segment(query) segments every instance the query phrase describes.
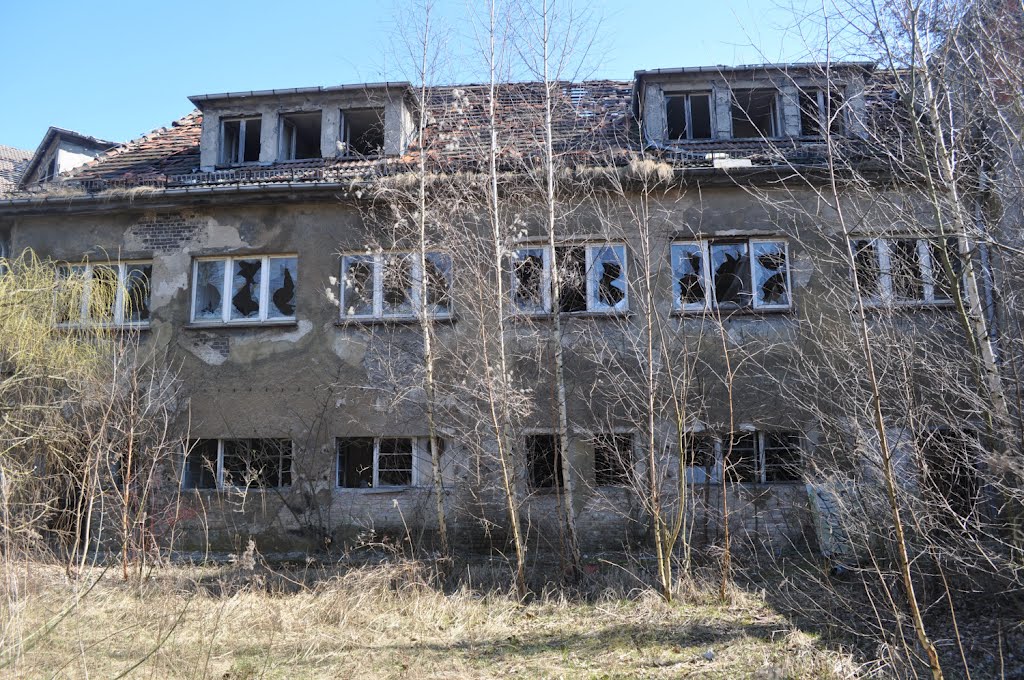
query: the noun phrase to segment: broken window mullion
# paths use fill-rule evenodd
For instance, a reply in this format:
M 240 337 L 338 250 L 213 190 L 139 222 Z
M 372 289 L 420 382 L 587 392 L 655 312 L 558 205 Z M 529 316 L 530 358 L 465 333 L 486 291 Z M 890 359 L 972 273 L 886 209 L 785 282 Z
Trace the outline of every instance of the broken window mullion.
M 264 323 L 268 318 L 269 308 L 269 298 L 270 260 L 269 256 L 263 256 L 261 260 L 260 285 L 259 296 L 259 320 Z
M 232 283 L 234 264 L 234 258 L 225 258 L 223 284 L 221 299 L 222 315 L 222 322 L 226 324 L 230 322 L 231 306 L 231 297 Z

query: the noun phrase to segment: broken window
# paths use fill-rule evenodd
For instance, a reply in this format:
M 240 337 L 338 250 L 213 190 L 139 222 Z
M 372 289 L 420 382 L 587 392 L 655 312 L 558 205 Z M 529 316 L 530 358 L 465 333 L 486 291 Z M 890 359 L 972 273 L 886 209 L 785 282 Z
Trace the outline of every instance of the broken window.
M 424 259 L 425 268 L 422 272 L 418 254 L 402 253 L 390 253 L 343 255 L 342 260 L 340 293 L 342 318 L 415 318 L 420 308 L 421 282 L 426 284 L 426 312 L 429 317 L 446 317 L 452 314 L 452 280 L 453 274 L 451 257 L 445 253 L 427 252 Z
M 293 256 L 257 256 L 253 257 L 207 258 L 195 260 L 193 274 L 192 323 L 257 323 L 271 321 L 289 321 L 295 319 L 297 275 L 297 258 Z
M 341 488 L 376 488 L 421 486 L 429 477 L 430 457 L 430 437 L 345 437 L 337 439 L 337 485 Z M 443 440 L 438 440 L 439 449 L 443 456 Z
M 280 135 L 280 159 L 285 160 L 296 160 L 321 158 L 321 133 L 322 115 L 320 111 L 312 112 L 284 114 L 280 117 L 281 122 Z
M 684 438 L 687 473 L 690 483 L 709 483 L 721 480 L 721 469 L 726 474 L 729 481 L 735 483 L 755 483 L 798 482 L 802 481 L 802 464 L 801 441 L 799 434 L 791 431 L 758 431 L 750 430 L 724 434 L 719 441 L 705 433 L 687 433 Z
M 560 438 L 554 434 L 533 434 L 525 436 L 525 441 L 530 487 L 536 489 L 562 488 L 563 482 L 562 471 Z
M 731 112 L 733 138 L 773 138 L 781 136 L 782 125 L 780 112 L 778 91 L 773 88 L 768 89 L 733 90 Z
M 185 453 L 185 462 L 182 479 L 183 488 L 192 489 L 257 488 L 262 489 L 289 487 L 292 480 L 292 442 L 287 439 L 202 439 L 190 441 Z
M 343 111 L 343 124 L 345 148 L 345 155 L 352 155 L 369 156 L 382 154 L 384 145 L 384 122 L 382 109 L 361 109 Z
M 626 248 L 621 244 L 588 244 L 556 247 L 555 252 L 558 259 L 560 283 L 558 291 L 558 307 L 561 312 L 585 312 L 618 313 L 628 311 L 628 294 Z M 553 305 L 551 260 L 549 247 L 534 246 L 518 249 L 511 261 L 511 296 L 517 310 L 524 313 L 550 313 Z
M 843 106 L 843 97 L 840 90 L 806 89 L 799 92 L 801 131 L 801 136 L 822 136 L 822 130 L 826 130 L 835 135 L 842 135 L 845 130 L 845 110 Z
M 930 501 L 929 506 L 961 525 L 976 512 L 980 499 L 979 469 L 978 465 L 982 452 L 977 434 L 972 431 L 957 431 L 946 428 L 927 430 L 918 437 L 918 446 L 922 454 L 923 493 Z
M 693 93 L 672 95 L 666 97 L 666 112 L 668 139 L 672 141 L 687 140 L 707 140 L 713 137 L 710 93 Z
M 680 242 L 672 244 L 670 254 L 673 273 L 674 308 L 678 311 L 701 311 L 715 307 L 731 308 L 740 307 L 752 307 L 756 309 L 788 309 L 791 305 L 791 288 L 787 242 L 781 240 L 751 239 L 743 241 Z
M 260 157 L 260 150 L 262 121 L 260 117 L 253 117 L 249 118 L 227 119 L 221 122 L 221 165 L 235 165 L 258 162 Z
M 633 466 L 632 435 L 627 433 L 608 433 L 596 435 L 593 446 L 595 473 L 595 482 L 597 486 L 624 486 L 630 484 L 630 476 Z
M 72 291 L 70 295 L 61 294 L 58 301 L 57 324 L 97 323 L 121 326 L 144 325 L 149 323 L 150 281 L 152 274 L 152 264 L 148 262 L 122 262 L 107 264 L 66 265 L 59 268 L 57 274 L 66 287 Z
M 866 304 L 945 304 L 951 302 L 954 286 L 963 286 L 963 268 L 956 237 L 947 239 L 944 253 L 941 239 L 898 237 L 899 238 L 851 239 L 854 256 L 854 274 Z M 948 274 L 944 254 L 952 271 L 952 279 Z

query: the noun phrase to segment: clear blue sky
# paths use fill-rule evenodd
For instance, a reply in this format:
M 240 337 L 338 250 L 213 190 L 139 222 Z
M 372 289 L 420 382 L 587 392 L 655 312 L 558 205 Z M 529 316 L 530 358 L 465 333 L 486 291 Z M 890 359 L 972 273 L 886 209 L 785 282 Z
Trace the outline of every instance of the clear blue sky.
M 409 79 L 397 66 L 396 30 L 401 0 L 329 0 L 321 2 L 209 0 L 205 2 L 149 2 L 145 0 L 48 1 L 0 0 L 0 22 L 4 36 L 4 67 L 0 72 L 0 144 L 34 150 L 49 124 L 116 141 L 125 141 L 168 123 L 192 110 L 186 96 L 203 93 Z M 586 76 L 628 79 L 636 69 L 684 66 L 803 60 L 809 56 L 794 15 L 779 8 L 780 0 L 576 0 L 576 5 L 587 7 L 596 23 L 596 39 Z M 472 55 L 474 41 L 467 17 L 482 4 L 479 0 L 438 0 L 439 21 L 450 25 L 451 50 L 460 54 L 446 79 L 464 82 L 482 79 Z

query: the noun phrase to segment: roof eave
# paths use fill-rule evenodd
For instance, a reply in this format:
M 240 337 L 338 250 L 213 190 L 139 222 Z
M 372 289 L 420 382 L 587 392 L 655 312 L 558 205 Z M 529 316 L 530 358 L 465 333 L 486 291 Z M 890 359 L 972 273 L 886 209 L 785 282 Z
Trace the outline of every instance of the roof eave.
M 250 91 L 244 91 L 193 95 L 189 97 L 189 101 L 198 108 L 202 108 L 201 104 L 226 100 L 262 97 L 284 96 L 367 90 L 387 90 L 392 89 L 405 91 L 411 89 L 411 84 L 406 81 L 386 81 L 381 82 L 354 84 L 349 84 L 334 86 L 321 86 Z

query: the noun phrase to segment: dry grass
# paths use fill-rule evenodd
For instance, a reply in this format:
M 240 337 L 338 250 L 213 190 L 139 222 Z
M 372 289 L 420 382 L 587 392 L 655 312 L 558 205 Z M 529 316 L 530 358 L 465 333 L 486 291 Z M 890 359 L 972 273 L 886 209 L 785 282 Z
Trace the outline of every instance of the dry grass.
M 818 643 L 813 636 L 796 629 L 755 596 L 740 592 L 731 606 L 718 605 L 708 592 L 690 584 L 677 604 L 667 605 L 648 589 L 626 593 L 621 585 L 595 577 L 588 597 L 570 597 L 552 588 L 524 606 L 503 592 L 458 586 L 445 592 L 418 562 L 358 567 L 335 575 L 249 571 L 232 567 L 168 567 L 138 586 L 96 570 L 70 582 L 57 567 L 23 563 L 9 569 L 2 609 L 3 629 L 0 676 L 11 677 L 116 677 L 137 665 L 130 678 L 205 678 L 546 677 L 854 678 L 857 669 L 849 658 Z M 99 582 L 66 617 L 35 642 L 32 634 L 51 622 L 96 578 Z

